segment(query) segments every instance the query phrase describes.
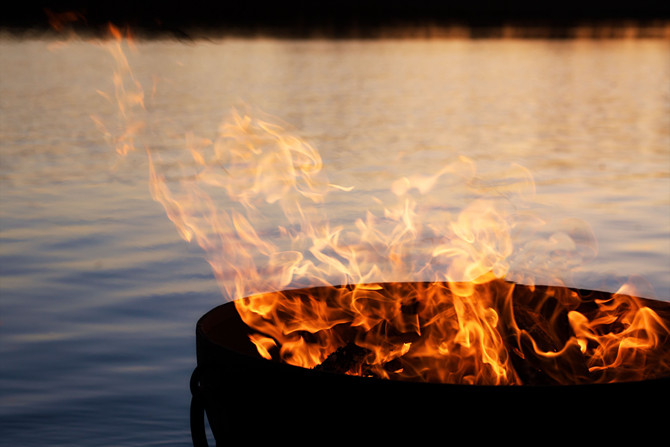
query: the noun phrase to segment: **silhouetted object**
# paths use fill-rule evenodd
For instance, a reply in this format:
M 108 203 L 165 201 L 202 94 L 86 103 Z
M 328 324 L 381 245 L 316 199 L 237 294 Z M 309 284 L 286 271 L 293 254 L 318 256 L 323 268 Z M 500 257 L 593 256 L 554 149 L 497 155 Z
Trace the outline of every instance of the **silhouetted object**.
M 206 445 L 204 413 L 218 445 L 243 445 L 236 442 L 255 443 L 289 441 L 301 441 L 318 444 L 344 442 L 360 445 L 397 445 L 399 437 L 419 443 L 425 440 L 450 440 L 463 436 L 482 441 L 499 441 L 510 437 L 536 439 L 532 434 L 557 440 L 578 434 L 580 440 L 591 438 L 604 442 L 619 437 L 618 423 L 636 432 L 644 439 L 663 433 L 664 425 L 656 422 L 664 418 L 670 384 L 670 376 L 649 380 L 602 384 L 552 385 L 540 362 L 527 358 L 527 366 L 519 372 L 530 385 L 516 386 L 483 386 L 401 381 L 349 375 L 344 373 L 364 360 L 366 351 L 347 344 L 315 369 L 306 369 L 262 358 L 247 336 L 253 332 L 241 319 L 233 302 L 212 309 L 200 319 L 196 328 L 197 366 L 191 378 L 192 403 L 191 414 L 193 441 L 196 446 Z M 547 347 L 560 344 L 561 329 L 548 331 L 548 325 L 555 325 L 529 313 L 543 314 L 546 310 L 521 306 L 515 317 Z M 666 321 L 670 321 L 670 303 L 651 300 L 643 300 Z M 579 291 L 580 295 L 596 300 L 611 295 L 604 292 Z M 524 286 L 516 286 L 522 302 L 533 290 Z

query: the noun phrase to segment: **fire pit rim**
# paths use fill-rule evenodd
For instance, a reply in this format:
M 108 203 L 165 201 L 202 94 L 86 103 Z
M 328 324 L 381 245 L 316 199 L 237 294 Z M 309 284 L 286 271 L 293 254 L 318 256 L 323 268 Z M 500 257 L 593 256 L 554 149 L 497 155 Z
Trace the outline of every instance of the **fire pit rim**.
M 578 391 L 587 388 L 594 388 L 607 389 L 613 392 L 629 388 L 642 386 L 646 387 L 665 386 L 670 385 L 670 375 L 662 377 L 606 383 L 580 383 L 565 385 L 526 384 L 522 385 L 458 384 L 451 383 L 388 379 L 350 375 L 328 371 L 305 368 L 261 357 L 255 348 L 249 341 L 245 340 L 246 349 L 236 349 L 228 343 L 221 343 L 211 339 L 211 332 L 205 328 L 216 313 L 225 312 L 224 317 L 229 318 L 240 317 L 235 308 L 235 299 L 214 307 L 200 317 L 196 325 L 196 338 L 211 343 L 214 349 L 225 351 L 227 355 L 238 356 L 246 362 L 257 363 L 263 367 L 270 367 L 287 374 L 310 375 L 314 377 L 336 377 L 341 380 L 360 383 L 379 384 L 383 385 L 389 383 L 403 387 L 449 387 L 452 391 L 475 392 L 481 391 L 498 393 L 519 392 L 523 390 L 545 390 L 549 392 L 569 388 Z M 542 285 L 535 285 L 536 288 L 560 287 L 575 291 L 584 297 L 596 294 L 611 294 L 609 292 L 560 286 Z M 280 292 L 299 293 L 303 291 L 324 287 L 316 286 L 284 290 Z M 644 302 L 662 303 L 670 308 L 670 302 L 642 297 L 636 297 Z M 333 287 L 355 287 L 357 284 L 345 284 Z M 246 324 L 240 321 L 235 324 L 248 328 Z M 510 281 L 504 281 L 510 284 L 524 286 Z M 432 284 L 433 282 L 417 282 L 412 283 Z M 376 284 L 383 285 L 388 283 L 381 282 Z

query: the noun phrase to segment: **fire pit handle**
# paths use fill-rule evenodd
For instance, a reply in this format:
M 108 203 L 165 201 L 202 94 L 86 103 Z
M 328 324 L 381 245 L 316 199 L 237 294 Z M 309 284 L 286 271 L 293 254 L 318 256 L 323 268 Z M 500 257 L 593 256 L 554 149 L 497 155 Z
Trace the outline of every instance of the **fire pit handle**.
M 205 411 L 201 392 L 199 384 L 199 368 L 196 366 L 191 376 L 190 383 L 190 388 L 192 396 L 190 408 L 190 424 L 192 440 L 194 447 L 208 447 L 208 444 L 205 429 Z

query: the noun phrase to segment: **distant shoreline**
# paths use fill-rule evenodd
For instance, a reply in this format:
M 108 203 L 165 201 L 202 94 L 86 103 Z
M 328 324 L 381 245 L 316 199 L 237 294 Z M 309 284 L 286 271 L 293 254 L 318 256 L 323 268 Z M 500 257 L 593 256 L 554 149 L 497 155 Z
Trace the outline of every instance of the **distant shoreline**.
M 375 39 L 382 38 L 427 39 L 497 39 L 501 38 L 524 39 L 670 39 L 670 20 L 644 23 L 629 20 L 614 22 L 579 23 L 567 25 L 557 25 L 540 22 L 530 23 L 507 23 L 499 25 L 441 24 L 409 25 L 404 24 L 341 28 L 337 27 L 244 26 L 236 25 L 211 27 L 203 26 L 177 27 L 153 27 L 125 25 L 111 21 L 107 23 L 94 26 L 65 25 L 60 31 L 44 26 L 0 26 L 0 36 L 8 36 L 18 38 L 45 37 L 59 37 L 70 34 L 86 37 L 105 37 L 109 35 L 109 23 L 113 24 L 135 37 L 147 39 L 167 39 L 190 40 L 232 37 L 247 38 L 311 39 L 315 38 L 334 39 Z
M 651 0 L 639 0 L 623 5 L 607 0 L 541 2 L 526 0 L 512 0 L 504 2 L 481 0 L 458 1 L 400 0 L 372 0 L 355 2 L 351 0 L 324 0 L 317 2 L 294 0 L 274 1 L 258 0 L 251 2 L 222 0 L 218 1 L 192 0 L 177 2 L 150 0 L 134 2 L 127 0 L 89 2 L 74 0 L 25 0 L 9 7 L 0 17 L 0 31 L 15 36 L 30 36 L 54 33 L 74 32 L 81 35 L 105 36 L 111 23 L 139 37 L 188 39 L 206 37 L 348 38 L 555 38 L 559 39 L 592 38 L 670 38 L 670 4 Z

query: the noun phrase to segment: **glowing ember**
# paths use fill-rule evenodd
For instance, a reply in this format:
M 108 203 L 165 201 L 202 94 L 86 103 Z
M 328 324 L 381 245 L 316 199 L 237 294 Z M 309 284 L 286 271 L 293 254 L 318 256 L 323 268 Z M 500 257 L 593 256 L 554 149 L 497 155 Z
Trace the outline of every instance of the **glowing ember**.
M 517 165 L 491 179 L 478 173 L 473 161 L 462 157 L 429 175 L 402 177 L 388 186 L 395 203 L 382 205 L 377 215 L 371 208 L 349 228 L 328 219 L 326 196 L 348 194 L 352 188 L 329 183 L 318 150 L 276 121 L 234 111 L 211 140 L 190 134 L 185 137 L 188 161 L 164 164 L 148 145 L 152 196 L 160 202 L 184 239 L 197 242 L 203 249 L 226 298 L 234 301 L 242 320 L 256 332 L 250 337 L 263 357 L 307 368 L 333 368 L 348 374 L 397 379 L 453 383 L 503 385 L 535 383 L 566 384 L 634 380 L 670 375 L 669 328 L 667 310 L 651 309 L 630 284 L 610 296 L 584 297 L 560 284 L 573 267 L 595 255 L 595 239 L 587 225 L 570 219 L 555 225 L 533 212 L 534 183 L 528 171 Z M 116 29 L 110 48 L 120 68 L 113 78 L 123 129 L 114 140 L 121 155 L 132 150 L 144 127 L 132 114 L 144 107 L 143 94 L 121 49 L 122 35 Z M 467 187 L 472 203 L 457 212 L 447 212 L 439 201 L 441 188 Z M 170 174 L 182 180 L 176 185 L 166 182 L 167 169 L 178 169 Z M 533 285 L 551 283 L 551 287 Z
M 670 334 L 669 330 L 670 306 L 624 295 L 593 292 L 594 296 L 580 296 L 578 291 L 562 287 L 527 287 L 495 279 L 484 283 L 390 283 L 341 287 L 324 287 L 256 295 L 235 301 L 237 310 L 247 325 L 260 332 L 251 337 L 261 355 L 293 365 L 355 375 L 402 380 L 485 385 L 557 385 L 618 382 L 663 377 L 670 375 Z

